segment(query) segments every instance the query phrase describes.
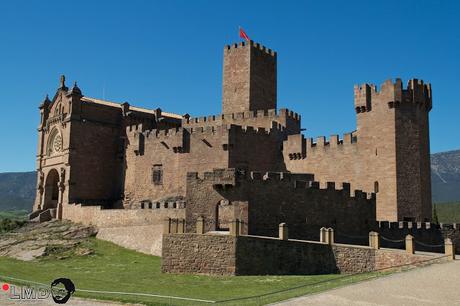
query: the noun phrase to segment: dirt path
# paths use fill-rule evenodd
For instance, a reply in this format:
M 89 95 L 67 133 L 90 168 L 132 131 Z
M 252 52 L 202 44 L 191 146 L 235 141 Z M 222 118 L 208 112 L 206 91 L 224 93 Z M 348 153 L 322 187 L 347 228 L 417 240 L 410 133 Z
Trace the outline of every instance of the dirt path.
M 347 305 L 357 305 L 361 306 L 378 305 L 460 305 L 460 259 L 456 261 L 442 264 L 435 264 L 427 267 L 416 269 L 406 272 L 394 274 L 389 276 L 317 294 L 297 298 L 276 304 L 288 306 L 293 305 L 332 305 L 336 306 Z

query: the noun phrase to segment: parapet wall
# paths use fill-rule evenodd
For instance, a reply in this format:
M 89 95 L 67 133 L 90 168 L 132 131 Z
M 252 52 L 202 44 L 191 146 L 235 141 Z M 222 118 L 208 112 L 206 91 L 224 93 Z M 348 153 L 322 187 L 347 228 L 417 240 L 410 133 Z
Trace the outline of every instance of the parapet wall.
M 188 118 L 184 118 L 182 121 L 182 127 L 198 127 L 213 126 L 225 124 L 233 124 L 245 126 L 262 127 L 268 129 L 272 127 L 272 122 L 274 121 L 282 125 L 290 133 L 299 133 L 300 129 L 301 115 L 287 109 L 281 109 L 278 111 L 274 109 L 267 110 L 249 111 L 223 114 L 204 117 Z
M 97 238 L 113 242 L 124 247 L 148 254 L 160 256 L 162 247 L 163 221 L 166 218 L 185 218 L 185 208 L 149 209 L 103 209 L 99 206 L 84 206 L 77 204 L 69 204 L 64 206 L 63 211 L 63 219 L 71 220 L 73 222 L 96 226 L 98 230 Z
M 63 209 L 63 218 L 75 222 L 98 227 L 109 227 L 126 226 L 145 225 L 160 224 L 166 217 L 175 218 L 184 218 L 185 209 L 179 209 L 175 208 L 167 209 L 154 209 L 150 210 L 146 209 L 103 209 L 99 206 L 82 206 L 79 204 L 67 204 Z
M 130 166 L 126 168 L 125 191 L 125 207 L 138 207 L 143 200 L 153 202 L 163 198 L 185 195 L 186 173 L 195 171 L 201 173 L 217 168 L 234 167 L 265 171 L 270 169 L 277 170 L 284 169 L 283 161 L 280 155 L 280 147 L 285 136 L 284 126 L 271 120 L 269 128 L 262 127 L 242 126 L 231 124 L 200 126 L 159 130 L 143 130 L 139 128 L 128 128 L 127 133 L 126 163 Z M 161 167 L 163 175 L 161 184 L 155 184 L 152 180 L 153 166 Z
M 382 246 L 394 248 L 404 248 L 404 243 L 403 241 L 408 234 L 414 237 L 416 250 L 432 252 L 438 252 L 443 250 L 445 238 L 449 238 L 453 242 L 456 248 L 456 253 L 460 255 L 460 224 L 456 223 L 452 224 L 438 224 L 427 222 L 396 222 L 380 221 L 377 225 L 376 231 L 378 231 L 382 237 L 381 242 Z
M 346 182 L 337 183 L 333 182 L 322 182 L 314 181 L 314 175 L 306 173 L 274 172 L 265 172 L 253 171 L 247 172 L 232 168 L 228 168 L 224 169 L 214 169 L 211 173 L 211 171 L 204 172 L 201 177 L 197 172 L 189 172 L 186 178 L 190 181 L 197 181 L 215 186 L 230 185 L 235 186 L 236 182 L 242 184 L 245 182 L 254 182 L 263 181 L 265 185 L 277 185 L 282 184 L 291 189 L 313 189 L 325 191 L 334 191 L 340 194 L 345 194 L 352 198 L 360 198 L 370 200 L 375 200 L 376 196 L 375 193 L 367 193 L 357 189 L 352 189 L 350 184 Z
M 370 225 L 375 223 L 375 194 L 362 192 L 351 188 L 350 184 L 329 182 L 323 184 L 313 181 L 313 176 L 308 174 L 297 174 L 278 172 L 243 172 L 233 169 L 216 169 L 212 172 L 206 172 L 201 179 L 197 173 L 189 173 L 187 177 L 187 198 L 186 219 L 189 224 L 187 232 L 195 232 L 194 223 L 199 216 L 206 218 L 206 231 L 215 230 L 216 208 L 221 201 L 227 201 L 235 207 L 235 217 L 247 224 L 249 235 L 274 236 L 278 230 L 276 224 L 284 222 L 289 224 L 294 238 L 299 239 L 312 239 L 317 236 L 320 226 L 331 226 L 352 234 L 367 233 Z
M 401 79 L 395 81 L 387 80 L 378 91 L 375 85 L 355 86 L 355 109 L 357 113 L 357 131 L 343 135 L 342 140 L 335 134 L 328 139 L 319 136 L 315 141 L 310 138 L 306 139 L 301 135 L 289 135 L 283 144 L 283 156 L 287 171 L 314 173 L 317 179 L 323 181 L 345 181 L 367 192 L 378 192 L 377 203 L 377 219 L 399 221 L 403 220 L 426 221 L 431 220 L 431 192 L 429 160 L 429 134 L 428 113 L 432 106 L 432 97 L 431 86 L 420 80 L 410 80 L 407 87 L 403 87 Z
M 431 86 L 429 83 L 425 84 L 422 80 L 415 79 L 409 80 L 407 86 L 403 88 L 402 80 L 398 78 L 394 82 L 390 79 L 384 82 L 381 86 L 380 92 L 374 84 L 355 85 L 354 89 L 355 109 L 357 113 L 361 113 L 371 111 L 374 103 L 387 103 L 389 108 L 398 108 L 402 103 L 423 106 L 428 112 L 432 107 L 432 97 Z
M 349 146 L 357 144 L 358 138 L 355 132 L 345 133 L 341 139 L 338 135 L 331 135 L 328 139 L 324 136 L 320 136 L 316 138 L 316 142 L 313 138 L 305 138 L 303 134 L 289 135 L 283 144 L 283 154 L 285 159 L 292 160 L 307 159 L 307 155 L 322 154 L 327 154 L 325 150 L 328 150 L 328 154 L 332 150 L 336 150 L 339 152 L 348 149 Z
M 268 237 L 216 235 L 212 234 L 167 234 L 163 236 L 162 267 L 162 272 L 171 273 L 188 273 L 223 275 L 291 275 L 305 274 L 303 275 L 334 273 L 359 273 L 405 265 L 421 265 L 428 261 L 444 261 L 445 257 L 437 254 L 429 255 L 409 254 L 404 251 L 383 249 L 373 249 L 366 247 L 338 244 L 331 245 L 312 241 L 284 240 Z
M 235 50 L 247 47 L 251 47 L 251 46 L 264 52 L 268 54 L 269 55 L 276 57 L 277 53 L 273 50 L 259 43 L 258 43 L 251 40 L 247 42 L 245 42 L 235 43 L 230 45 L 226 45 L 224 48 L 225 53 L 226 52 L 231 52 Z

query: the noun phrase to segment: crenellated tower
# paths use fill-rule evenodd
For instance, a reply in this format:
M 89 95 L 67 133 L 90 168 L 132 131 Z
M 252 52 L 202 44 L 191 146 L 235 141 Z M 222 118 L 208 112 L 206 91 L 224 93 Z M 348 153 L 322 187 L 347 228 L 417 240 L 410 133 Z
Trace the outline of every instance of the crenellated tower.
M 224 51 L 223 80 L 222 105 L 222 112 L 226 114 L 251 111 L 277 109 L 277 54 L 272 50 L 252 41 L 237 44 L 225 46 Z
M 380 189 L 377 197 L 382 199 L 377 206 L 377 215 L 380 220 L 392 220 L 423 221 L 431 219 L 431 190 L 430 167 L 429 128 L 428 114 L 432 107 L 432 96 L 430 84 L 424 84 L 422 80 L 411 79 L 405 88 L 400 78 L 394 81 L 388 80 L 382 85 L 380 91 L 374 84 L 365 84 L 361 86 L 355 86 L 355 108 L 357 115 L 357 138 L 360 150 L 367 157 L 367 161 L 372 172 L 371 176 L 375 176 L 374 189 Z

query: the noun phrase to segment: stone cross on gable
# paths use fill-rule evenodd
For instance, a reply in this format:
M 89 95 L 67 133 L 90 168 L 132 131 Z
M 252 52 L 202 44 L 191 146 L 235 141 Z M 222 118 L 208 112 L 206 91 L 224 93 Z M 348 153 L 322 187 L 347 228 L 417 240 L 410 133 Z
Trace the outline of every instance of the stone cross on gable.
M 60 80 L 60 88 L 64 88 L 65 86 L 65 76 L 63 75 L 61 75 Z

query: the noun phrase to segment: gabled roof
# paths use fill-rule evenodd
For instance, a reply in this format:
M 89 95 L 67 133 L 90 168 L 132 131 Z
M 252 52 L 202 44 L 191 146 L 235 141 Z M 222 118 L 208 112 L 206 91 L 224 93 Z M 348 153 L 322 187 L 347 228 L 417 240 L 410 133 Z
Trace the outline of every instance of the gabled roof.
M 121 108 L 123 103 L 114 102 L 105 100 L 103 100 L 85 96 L 80 99 L 85 102 L 100 104 L 112 107 Z M 143 108 L 132 106 L 130 104 L 130 110 L 146 113 L 152 114 L 156 114 L 155 110 Z M 182 119 L 184 117 L 182 116 L 177 114 L 165 112 L 162 111 L 161 114 L 162 116 L 167 117 L 178 119 Z

